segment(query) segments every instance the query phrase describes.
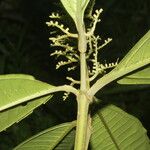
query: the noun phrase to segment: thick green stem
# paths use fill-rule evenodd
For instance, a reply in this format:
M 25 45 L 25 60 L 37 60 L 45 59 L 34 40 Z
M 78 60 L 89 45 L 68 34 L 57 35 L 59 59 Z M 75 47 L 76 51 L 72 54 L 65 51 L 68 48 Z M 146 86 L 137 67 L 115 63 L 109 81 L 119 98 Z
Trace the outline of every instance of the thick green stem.
M 80 81 L 80 90 L 85 92 L 87 89 L 87 71 L 86 67 L 87 69 L 86 62 L 86 58 L 85 53 L 80 53 L 80 77 L 81 75 L 80 79 L 81 83 Z
M 75 145 L 75 150 L 87 150 L 89 138 L 90 136 L 88 131 L 89 125 L 90 120 L 88 112 L 89 110 L 89 103 L 87 98 L 85 94 L 83 93 L 81 93 L 78 98 L 78 107 L 77 122 L 76 134 Z
M 90 104 L 88 97 L 87 99 L 86 92 L 88 91 L 89 87 L 89 81 L 87 72 L 86 55 L 87 43 L 86 39 L 85 28 L 81 18 L 79 17 L 77 20 L 78 39 L 78 49 L 80 53 L 80 92 L 77 98 L 78 107 L 77 118 L 76 136 L 75 143 L 75 150 L 86 150 L 88 149 L 88 145 L 90 136 L 90 128 L 89 130 L 91 119 L 90 120 L 89 108 L 89 102 Z

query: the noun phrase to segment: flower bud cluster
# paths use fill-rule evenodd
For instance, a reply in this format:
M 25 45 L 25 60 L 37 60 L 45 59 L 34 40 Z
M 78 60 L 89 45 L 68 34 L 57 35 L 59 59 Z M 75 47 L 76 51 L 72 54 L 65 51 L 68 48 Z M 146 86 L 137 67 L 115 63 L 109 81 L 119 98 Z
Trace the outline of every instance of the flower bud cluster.
M 50 16 L 51 20 L 45 24 L 49 25 L 48 26 L 56 28 L 62 32 L 57 34 L 48 39 L 51 41 L 51 46 L 56 47 L 58 49 L 51 53 L 51 56 L 56 56 L 56 58 L 57 58 L 61 57 L 61 59 L 56 65 L 56 69 L 58 69 L 63 66 L 67 65 L 68 69 L 68 71 L 74 70 L 77 66 L 77 64 L 80 60 L 80 54 L 76 45 L 76 44 L 73 44 L 75 40 L 77 44 L 78 37 L 78 34 L 74 33 L 71 33 L 69 28 L 64 26 L 63 24 L 59 23 L 58 19 L 62 18 L 61 17 L 60 15 L 56 13 L 52 13 Z M 100 10 L 96 10 L 94 14 L 89 18 L 91 18 L 91 22 L 87 28 L 86 26 L 86 33 L 82 33 L 86 35 L 87 42 L 86 59 L 88 67 L 89 77 L 90 82 L 97 78 L 99 75 L 103 75 L 106 71 L 106 69 L 109 69 L 114 67 L 118 64 L 118 60 L 114 63 L 104 63 L 100 62 L 98 58 L 99 54 L 104 47 L 109 44 L 112 40 L 111 38 L 107 38 L 107 39 L 103 41 L 100 36 L 95 35 L 95 31 L 97 23 L 101 21 L 100 16 L 103 10 L 104 9 L 98 9 Z M 72 86 L 81 84 L 80 83 L 80 82 L 71 78 L 72 77 L 67 77 L 67 79 L 71 81 Z M 63 97 L 64 100 L 68 98 L 69 93 L 65 93 Z M 62 56 L 66 59 L 62 60 Z
M 56 65 L 56 69 L 58 69 L 63 66 L 73 64 L 79 61 L 79 56 L 75 48 L 75 47 L 70 44 L 70 38 L 74 38 L 77 39 L 78 35 L 70 32 L 68 26 L 66 29 L 63 24 L 61 24 L 57 21 L 51 20 L 54 19 L 59 19 L 62 17 L 58 14 L 52 13 L 49 17 L 52 19 L 48 22 L 45 23 L 50 27 L 54 27 L 58 29 L 63 33 L 55 36 L 48 39 L 51 41 L 51 46 L 57 47 L 58 49 L 59 50 L 55 50 L 52 54 L 51 52 L 51 56 L 56 56 L 57 58 L 61 56 L 62 56 L 66 59 L 63 61 L 59 61 Z M 68 71 L 74 70 L 73 69 L 77 66 L 72 65 L 74 66 L 69 67 L 71 66 L 68 67 Z
M 107 71 L 104 70 L 115 67 L 117 65 L 118 61 L 114 63 L 108 63 L 103 64 L 102 62 L 99 62 L 98 57 L 99 53 L 101 50 L 102 49 L 112 41 L 112 39 L 110 38 L 107 39 L 103 42 L 100 36 L 96 36 L 94 32 L 96 28 L 97 23 L 101 21 L 99 18 L 101 13 L 102 13 L 103 9 L 99 9 L 101 10 L 96 10 L 94 14 L 91 16 L 92 20 L 92 21 L 89 28 L 87 30 L 86 37 L 87 35 L 87 40 L 88 48 L 86 56 L 88 62 L 92 63 L 92 67 L 90 64 L 89 71 L 90 81 L 93 81 L 98 75 L 103 74 Z M 98 44 L 101 43 L 103 44 Z

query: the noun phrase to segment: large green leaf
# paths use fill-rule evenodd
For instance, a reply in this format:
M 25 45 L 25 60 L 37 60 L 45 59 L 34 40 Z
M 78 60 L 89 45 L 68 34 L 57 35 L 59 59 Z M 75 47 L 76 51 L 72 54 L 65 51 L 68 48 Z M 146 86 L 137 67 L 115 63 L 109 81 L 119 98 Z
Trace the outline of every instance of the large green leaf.
M 79 21 L 83 21 L 84 16 L 84 12 L 86 8 L 88 3 L 89 3 L 89 0 L 61 0 L 62 3 L 65 8 L 69 14 L 73 19 L 75 22 L 76 24 L 78 16 L 82 16 L 81 17 L 79 17 L 83 19 Z
M 32 113 L 34 109 L 40 106 L 41 105 L 46 103 L 52 96 L 45 96 L 40 98 L 27 102 L 27 104 L 23 105 L 18 105 L 14 107 L 8 109 L 0 112 L 0 132 L 4 130 L 13 124 L 17 122 L 17 123 Z
M 146 134 L 146 131 L 138 119 L 128 114 L 119 108 L 113 105 L 109 105 L 98 111 L 96 115 L 93 118 L 93 123 L 92 128 L 93 126 L 91 141 L 91 146 L 93 150 L 149 150 L 150 148 L 150 142 Z
M 28 75 L 18 74 L 19 75 L 11 74 L 9 75 L 0 75 L 0 132 L 4 130 L 13 124 L 20 121 L 21 120 L 26 117 L 33 112 L 34 109 L 43 104 L 47 102 L 51 97 L 49 94 L 45 96 L 45 91 L 50 90 L 53 86 L 50 85 L 36 80 L 32 76 Z
M 75 130 L 71 130 L 64 138 L 55 148 L 54 150 L 73 150 L 74 146 L 75 136 Z
M 142 67 L 148 64 L 150 64 L 150 31 L 148 31 L 143 37 L 129 52 L 122 60 L 114 70 L 115 71 L 124 70 L 124 71 L 129 73 L 130 72 Z
M 75 127 L 76 123 L 77 122 L 69 122 L 71 123 L 67 123 L 56 126 L 48 129 L 32 137 L 15 148 L 13 149 L 16 150 L 34 150 L 32 149 L 39 150 L 54 150 L 52 149 L 61 150 L 71 150 L 73 147 L 74 137 L 74 133 L 73 128 Z
M 32 100 L 39 97 L 44 96 L 47 94 L 51 93 L 52 89 L 54 89 L 54 86 L 52 86 L 46 83 L 36 80 L 31 76 L 25 75 L 0 75 L 0 111 L 3 111 L 17 105 L 27 101 Z
M 136 72 L 137 73 L 134 73 L 130 75 L 124 77 L 118 81 L 116 81 L 120 84 L 150 84 L 150 67 L 148 67 L 146 68 L 141 70 Z

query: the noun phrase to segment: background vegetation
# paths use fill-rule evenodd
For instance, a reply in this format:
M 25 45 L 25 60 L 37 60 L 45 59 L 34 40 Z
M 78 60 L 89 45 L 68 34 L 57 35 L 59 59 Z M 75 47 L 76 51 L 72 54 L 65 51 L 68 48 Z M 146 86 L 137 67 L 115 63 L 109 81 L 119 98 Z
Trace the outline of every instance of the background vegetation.
M 55 59 L 50 56 L 50 52 L 54 49 L 49 46 L 48 40 L 50 31 L 44 22 L 49 21 L 48 17 L 51 12 L 55 11 L 63 13 L 62 7 L 59 1 L 51 0 L 12 0 L 1 0 L 0 3 L 0 74 L 17 73 L 22 73 L 34 75 L 38 79 L 56 85 L 64 84 L 66 82 L 65 77 L 68 73 L 65 69 L 55 70 Z M 102 51 L 102 56 L 99 58 L 107 62 L 116 61 L 118 57 L 120 61 L 129 50 L 150 28 L 150 0 L 136 0 L 128 1 L 124 0 L 120 1 L 116 0 L 111 0 L 107 2 L 104 0 L 96 0 L 95 8 L 103 8 L 104 10 L 102 17 L 101 16 L 102 22 L 97 27 L 97 31 L 101 36 L 103 38 L 112 37 L 114 41 Z M 62 92 L 58 97 L 54 96 L 53 100 L 35 111 L 34 113 L 24 120 L 19 123 L 14 125 L 0 134 L 0 150 L 10 150 L 19 143 L 29 137 L 43 129 L 47 128 L 60 123 L 75 120 L 76 116 L 76 105 L 75 101 L 71 100 L 62 101 Z M 135 86 L 121 86 L 117 87 L 113 82 L 112 85 L 105 88 L 102 92 L 97 94 L 98 99 L 103 99 L 105 103 L 113 103 L 119 106 L 128 112 L 138 117 L 148 131 L 149 136 L 150 134 L 150 106 L 149 93 L 150 87 L 145 85 Z M 77 78 L 78 74 L 75 72 L 71 73 Z M 68 15 L 64 15 L 64 20 L 68 19 Z M 71 19 L 70 21 L 65 23 L 70 25 Z M 98 103 L 96 107 L 100 107 Z M 73 100 L 73 97 L 69 98 Z

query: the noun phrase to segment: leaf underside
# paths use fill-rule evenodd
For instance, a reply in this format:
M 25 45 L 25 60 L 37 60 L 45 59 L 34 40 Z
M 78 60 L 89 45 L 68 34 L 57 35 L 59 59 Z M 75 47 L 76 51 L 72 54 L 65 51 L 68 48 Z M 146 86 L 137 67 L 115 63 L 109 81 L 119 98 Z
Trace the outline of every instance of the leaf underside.
M 149 140 L 146 134 L 146 131 L 138 119 L 128 114 L 119 108 L 115 107 L 117 106 L 110 105 L 100 110 L 93 118 L 92 130 L 91 145 L 91 149 L 94 150 L 128 150 L 146 150 L 150 149 Z M 75 130 L 73 129 L 75 126 L 75 122 L 71 122 L 73 123 L 67 123 L 56 126 L 46 130 L 32 137 L 15 148 L 13 149 L 16 150 L 32 150 L 33 148 L 37 150 L 48 150 L 52 149 L 61 150 L 71 150 L 73 149 Z
M 92 124 L 93 129 L 93 133 L 91 139 L 91 144 L 92 150 L 146 150 L 150 149 L 150 145 L 149 142 L 150 142 L 146 134 L 146 131 L 138 119 L 128 114 L 116 106 L 110 105 L 102 109 L 94 116 L 93 121 L 93 126 Z
M 130 68 L 135 69 L 137 69 L 148 64 L 150 64 L 150 31 L 148 31 L 137 43 L 128 53 L 122 60 L 114 70 L 121 70 L 119 69 L 126 70 L 130 70 Z
M 4 130 L 13 124 L 23 119 L 33 112 L 33 110 L 41 105 L 46 103 L 52 97 L 51 95 L 41 96 L 40 95 L 46 90 L 52 87 L 52 86 L 49 85 L 42 82 L 40 82 L 34 79 L 34 77 L 27 75 L 0 75 L 0 122 L 0 132 Z
M 18 105 L 14 107 L 8 109 L 4 111 L 0 112 L 0 132 L 4 130 L 9 127 L 15 123 L 17 123 L 32 113 L 34 109 L 35 109 L 41 105 L 46 103 L 47 101 L 51 99 L 52 96 L 47 96 L 37 99 L 34 100 L 26 103 L 25 105 Z
M 34 150 L 32 149 L 39 150 L 54 150 L 52 149 L 59 150 L 72 150 L 74 142 L 74 135 L 75 133 L 73 129 L 75 127 L 76 123 L 74 122 L 69 122 L 71 123 L 67 123 L 56 126 L 48 129 L 32 137 L 15 148 L 13 149 L 16 150 Z
M 128 53 L 121 61 L 109 74 L 109 76 L 112 75 L 112 80 L 119 79 L 117 78 L 124 77 L 121 79 L 123 79 L 129 76 L 124 76 L 127 75 L 129 73 L 131 73 L 134 71 L 137 71 L 138 77 L 139 79 L 142 72 L 142 70 L 139 75 L 138 72 L 137 68 L 138 69 L 139 69 L 145 66 L 150 64 L 150 31 L 148 31 L 137 43 Z M 147 76 L 149 76 L 149 73 L 144 70 L 143 70 L 145 75 L 144 79 Z M 134 72 L 134 76 L 136 75 L 135 72 Z M 131 74 L 130 75 L 129 77 L 132 77 Z M 143 82 L 146 82 L 143 80 L 142 78 Z M 137 83 L 139 83 L 138 82 L 136 79 Z M 125 80 L 124 83 L 125 85 Z M 142 81 L 138 81 L 140 82 Z
M 89 0 L 61 0 L 62 3 L 64 7 L 69 14 L 73 19 L 76 24 L 78 16 L 82 15 L 81 16 L 82 20 L 79 21 L 83 21 L 84 16 L 84 12 L 89 2 Z M 81 10 L 80 11 L 80 12 L 77 11 Z M 79 7 L 81 8 L 78 8 Z
M 64 138 L 54 149 L 55 150 L 73 150 L 74 148 L 75 134 L 75 130 L 71 130 Z
M 12 107 L 27 101 L 32 100 L 39 97 L 44 95 L 49 90 L 53 88 L 55 86 L 52 86 L 46 83 L 36 80 L 30 76 L 23 75 L 19 75 L 15 74 L 17 75 L 5 75 L 7 76 L 2 75 L 2 77 L 0 74 L 0 111 L 4 111 L 2 110 L 8 109 Z
M 150 66 L 148 67 L 146 67 L 146 68 L 136 72 L 137 73 L 134 73 L 130 75 L 126 76 L 118 81 L 117 82 L 117 83 L 122 84 L 150 84 Z

